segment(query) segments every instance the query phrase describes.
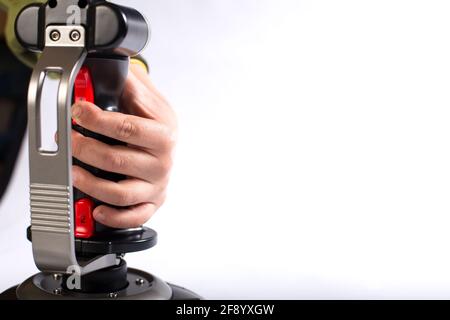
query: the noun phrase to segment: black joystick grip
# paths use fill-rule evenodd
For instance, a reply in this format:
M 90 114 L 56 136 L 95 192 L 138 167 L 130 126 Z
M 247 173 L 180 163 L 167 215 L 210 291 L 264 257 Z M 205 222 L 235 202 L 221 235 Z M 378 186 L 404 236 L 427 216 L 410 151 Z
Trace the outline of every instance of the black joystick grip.
M 103 0 L 59 0 L 30 4 L 21 10 L 15 22 L 15 29 L 18 42 L 28 51 L 42 53 L 33 74 L 30 97 L 39 97 L 39 74 L 56 69 L 62 71 L 63 79 L 72 81 L 72 71 L 78 69 L 79 64 L 83 59 L 83 65 L 76 78 L 74 86 L 73 102 L 84 100 L 91 102 L 107 112 L 121 112 L 119 102 L 124 89 L 128 71 L 130 57 L 135 56 L 144 49 L 150 37 L 150 29 L 145 17 L 135 9 L 125 7 Z M 120 254 L 145 250 L 155 245 L 157 236 L 155 232 L 145 227 L 122 230 L 112 229 L 98 223 L 93 219 L 93 211 L 103 203 L 77 190 L 73 190 L 75 223 L 75 252 L 77 256 L 89 257 L 105 254 Z M 39 236 L 32 241 L 41 261 L 37 262 L 41 269 L 60 269 L 60 265 L 66 265 L 67 260 L 73 260 L 71 238 L 62 236 L 72 232 L 72 224 L 60 221 L 72 220 L 71 214 L 64 206 L 64 210 L 52 210 L 61 206 L 58 199 L 58 204 L 37 202 L 38 218 L 33 220 L 32 226 Z M 72 156 L 66 144 L 68 139 L 63 139 L 65 147 L 60 150 L 57 157 L 51 159 L 40 151 L 38 145 L 34 143 L 36 130 L 30 130 L 31 151 L 30 183 L 41 198 L 41 193 L 54 195 L 56 185 L 58 197 L 62 197 L 60 190 L 70 185 L 68 160 Z M 112 181 L 121 181 L 127 177 L 97 169 L 73 158 L 73 163 L 87 170 L 97 177 Z M 85 136 L 93 138 L 110 145 L 123 145 L 123 143 L 87 130 L 73 121 L 73 129 Z M 38 119 L 35 106 L 39 104 L 37 99 L 31 102 L 29 109 L 31 120 Z M 48 250 L 47 244 L 57 237 L 61 241 L 60 246 L 55 245 L 57 254 Z M 52 170 L 55 166 L 55 175 L 58 179 L 49 178 L 41 173 Z M 65 116 L 58 129 L 67 137 Z M 68 253 L 64 259 L 55 259 L 61 252 Z M 66 104 L 58 103 L 58 108 L 66 112 Z M 37 121 L 31 121 L 31 128 L 39 128 Z M 51 214 L 57 215 L 56 219 L 52 216 L 48 218 L 49 207 Z M 46 197 L 46 201 L 57 201 L 52 197 Z M 30 230 L 29 238 L 35 235 Z
M 115 56 L 111 57 L 89 56 L 85 62 L 76 79 L 74 91 L 74 102 L 81 101 L 87 101 L 93 103 L 102 109 L 109 112 L 121 112 L 120 107 L 120 100 L 128 73 L 129 61 L 128 57 Z M 113 234 L 119 232 L 123 233 L 126 230 L 119 230 L 108 228 L 96 222 L 93 218 L 93 210 L 104 203 L 92 198 L 80 191 L 74 188 L 75 237 L 79 239 L 89 239 L 97 235 Z M 94 175 L 102 179 L 118 182 L 127 178 L 121 175 L 104 171 L 81 162 L 74 158 L 73 161 L 74 165 L 80 166 Z M 93 138 L 109 145 L 121 145 L 123 143 L 88 130 L 80 126 L 73 120 L 73 129 L 87 137 Z

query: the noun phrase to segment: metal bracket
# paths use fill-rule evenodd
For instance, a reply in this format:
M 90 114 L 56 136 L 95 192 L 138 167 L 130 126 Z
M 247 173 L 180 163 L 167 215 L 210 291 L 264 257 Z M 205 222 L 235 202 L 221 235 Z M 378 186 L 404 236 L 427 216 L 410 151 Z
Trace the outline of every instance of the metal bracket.
M 72 128 L 71 115 L 72 97 L 74 82 L 77 75 L 87 56 L 85 30 L 83 26 L 58 26 L 47 26 L 45 37 L 45 48 L 33 72 L 29 88 L 28 99 L 29 133 L 30 183 L 33 250 L 34 258 L 37 266 L 42 272 L 65 273 L 77 267 L 81 271 L 82 275 L 118 264 L 116 255 L 101 256 L 81 266 L 76 257 L 75 242 L 73 201 L 72 164 L 72 153 L 71 134 Z M 55 153 L 43 150 L 41 145 L 41 100 L 44 81 L 47 74 L 57 72 L 61 78 L 58 91 L 57 106 L 58 149 Z

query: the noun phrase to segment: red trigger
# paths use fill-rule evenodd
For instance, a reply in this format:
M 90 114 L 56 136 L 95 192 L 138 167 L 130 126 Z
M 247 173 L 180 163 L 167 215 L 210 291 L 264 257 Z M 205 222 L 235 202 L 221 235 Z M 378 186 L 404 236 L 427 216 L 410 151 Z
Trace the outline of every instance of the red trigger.
M 82 67 L 77 76 L 75 81 L 74 92 L 74 98 L 75 102 L 84 101 L 91 102 L 89 103 L 94 103 L 95 98 L 94 95 L 94 88 L 91 75 L 89 69 L 86 67 Z M 77 125 L 75 121 L 72 121 L 73 125 Z
M 76 238 L 86 239 L 90 238 L 94 235 L 95 229 L 95 222 L 93 216 L 94 204 L 91 199 L 84 198 L 79 200 L 75 203 L 75 234 Z

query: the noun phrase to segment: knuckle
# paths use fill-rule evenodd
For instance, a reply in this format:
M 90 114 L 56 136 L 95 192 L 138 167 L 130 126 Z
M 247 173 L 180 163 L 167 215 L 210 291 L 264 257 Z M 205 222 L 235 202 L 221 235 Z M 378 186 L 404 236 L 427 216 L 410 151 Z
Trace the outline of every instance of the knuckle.
M 171 153 L 175 147 L 176 143 L 176 141 L 174 138 L 174 134 L 169 130 L 164 130 L 164 131 L 161 138 L 160 145 L 161 143 L 161 148 L 164 153 Z
M 173 165 L 173 161 L 172 157 L 166 157 L 160 161 L 160 171 L 163 177 L 165 177 L 169 175 L 172 169 Z
M 124 138 L 126 139 L 136 135 L 137 128 L 136 127 L 132 122 L 127 119 L 125 119 L 120 122 L 119 127 L 117 131 L 120 138 Z
M 116 205 L 125 207 L 131 205 L 133 202 L 133 193 L 126 190 L 121 190 L 119 191 L 118 191 L 116 196 L 117 202 L 116 200 Z
M 161 192 L 155 204 L 156 204 L 158 208 L 162 207 L 166 201 L 167 197 L 167 192 L 165 187 Z
M 176 145 L 177 136 L 176 131 L 171 127 L 165 124 L 159 123 L 154 123 L 154 121 L 151 125 L 152 127 L 150 131 L 153 132 L 153 143 L 157 150 L 159 154 L 171 154 L 173 150 Z
M 153 194 L 150 201 L 156 205 L 162 205 L 162 204 L 165 200 L 166 197 L 168 184 L 164 183 L 160 183 L 156 185 L 155 186 L 155 190 L 154 188 Z
M 111 163 L 111 169 L 114 171 L 120 171 L 127 168 L 129 163 L 129 159 L 121 154 L 112 152 L 110 155 Z
M 172 168 L 172 158 L 170 157 L 166 159 L 158 159 L 157 163 L 151 162 L 147 168 L 148 168 L 149 180 L 155 183 L 162 184 L 164 185 L 168 183 L 170 176 L 170 175 Z

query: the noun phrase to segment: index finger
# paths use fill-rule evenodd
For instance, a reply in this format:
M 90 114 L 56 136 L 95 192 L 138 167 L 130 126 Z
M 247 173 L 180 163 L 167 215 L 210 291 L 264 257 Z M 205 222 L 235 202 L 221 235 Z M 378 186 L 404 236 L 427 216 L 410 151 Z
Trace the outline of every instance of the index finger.
M 72 108 L 72 116 L 78 125 L 91 131 L 123 142 L 152 150 L 163 152 L 170 150 L 172 142 L 174 141 L 174 134 L 169 127 L 154 120 L 120 113 L 104 111 L 95 105 L 85 101 L 79 101 Z

